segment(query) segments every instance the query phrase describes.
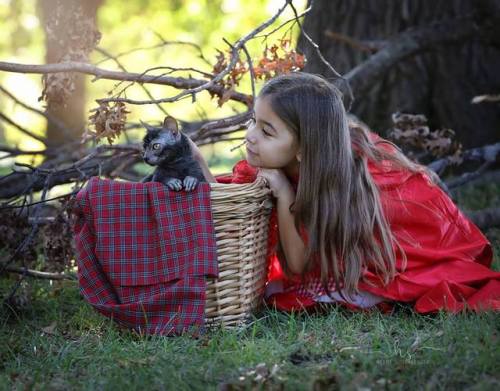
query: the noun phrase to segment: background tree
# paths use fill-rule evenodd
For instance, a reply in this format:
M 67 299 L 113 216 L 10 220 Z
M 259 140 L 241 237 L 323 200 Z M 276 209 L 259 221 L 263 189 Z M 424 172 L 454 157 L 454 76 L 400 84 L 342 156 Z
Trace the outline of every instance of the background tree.
M 383 134 L 391 126 L 390 115 L 395 112 L 422 113 L 428 118 L 431 128 L 445 127 L 453 129 L 464 146 L 473 147 L 499 141 L 500 111 L 497 104 L 470 104 L 474 96 L 500 92 L 500 32 L 498 27 L 493 26 L 500 12 L 500 0 L 436 0 L 432 1 L 422 0 L 315 0 L 311 11 L 304 19 L 304 29 L 320 47 L 325 57 L 342 74 L 346 74 L 388 44 L 389 40 L 408 31 L 427 33 L 423 47 L 414 47 L 405 58 L 386 69 L 373 83 L 369 83 L 361 89 L 353 83 L 355 98 L 352 111 L 372 127 Z M 314 53 L 302 34 L 298 47 L 305 53 L 308 60 L 305 70 L 333 77 L 327 67 Z M 491 22 L 491 30 L 486 34 L 480 28 Z M 432 27 L 444 26 L 432 34 Z M 443 42 L 447 33 L 449 39 Z M 470 22 L 471 28 L 466 30 Z M 476 31 L 472 23 L 476 24 Z
M 57 59 L 44 65 L 42 57 L 30 56 L 27 61 L 0 61 L 0 90 L 9 103 L 0 102 L 0 121 L 8 126 L 6 134 L 18 133 L 41 144 L 19 145 L 8 136 L 0 150 L 0 215 L 7 224 L 0 224 L 9 234 L 0 246 L 8 249 L 8 254 L 0 260 L 0 271 L 12 270 L 26 274 L 37 259 L 29 259 L 24 252 L 32 250 L 41 226 L 48 223 L 45 238 L 60 238 L 58 246 L 49 246 L 52 256 L 45 250 L 47 263 L 55 259 L 70 260 L 70 255 L 56 249 L 69 249 L 70 231 L 60 229 L 61 224 L 68 227 L 67 210 L 71 198 L 92 175 L 136 181 L 144 176 L 140 141 L 145 131 L 138 120 L 157 121 L 170 112 L 182 122 L 184 132 L 201 146 L 237 140 L 240 146 L 246 124 L 252 113 L 252 104 L 260 83 L 279 74 L 303 69 L 306 58 L 295 50 L 296 36 L 301 33 L 301 49 L 307 54 L 309 71 L 319 68 L 346 92 L 355 96 L 355 113 L 370 102 L 369 90 L 381 79 L 386 80 L 389 69 L 424 50 L 477 39 L 494 42 L 500 14 L 492 11 L 486 15 L 476 12 L 469 16 L 440 21 L 394 35 L 381 42 L 365 42 L 329 30 L 326 34 L 356 50 L 368 53 L 364 61 L 349 69 L 342 57 L 335 57 L 331 63 L 324 59 L 321 47 L 302 28 L 302 19 L 311 9 L 299 12 L 295 2 L 285 0 L 271 12 L 252 16 L 255 21 L 240 8 L 231 8 L 236 2 L 219 1 L 157 2 L 143 0 L 124 6 L 119 0 L 94 1 L 85 12 L 81 0 L 69 3 L 53 0 L 39 0 L 45 10 L 46 34 L 60 50 Z M 431 130 L 444 125 L 441 121 L 429 127 L 424 116 L 395 115 L 393 130 L 401 140 L 423 149 L 422 153 L 433 159 L 424 162 L 441 176 L 448 166 L 466 161 L 480 162 L 479 169 L 445 180 L 449 188 L 458 187 L 483 174 L 499 160 L 500 143 L 464 150 L 455 147 L 447 130 Z M 73 86 L 78 75 L 86 75 L 88 120 L 81 138 L 79 124 L 60 124 L 64 112 L 51 111 L 53 103 L 67 105 L 77 91 Z M 23 116 L 6 113 L 13 106 L 46 118 L 60 129 L 50 133 L 34 132 Z M 483 227 L 500 225 L 500 207 L 479 211 L 470 217 Z M 23 102 L 23 96 L 41 91 L 42 103 L 50 105 L 47 112 Z M 12 86 L 23 78 L 30 78 L 42 84 L 8 91 L 2 83 Z M 232 21 L 228 32 L 214 32 L 212 28 L 226 20 Z M 389 120 L 392 113 L 389 99 L 378 114 Z M 74 117 L 80 115 L 83 91 L 74 103 Z M 242 156 L 233 154 L 226 173 Z M 96 10 L 102 32 L 102 40 L 96 28 Z M 360 118 L 370 123 L 373 115 L 371 111 Z M 384 97 L 382 90 L 374 96 L 375 104 Z M 402 83 L 413 81 L 416 73 L 411 73 Z M 12 269 L 13 262 L 22 262 L 22 268 Z M 349 15 L 355 20 L 357 10 L 353 7 Z M 342 76 L 335 69 L 338 58 L 340 63 Z M 234 21 L 241 22 L 240 30 L 235 29 Z M 62 209 L 57 200 L 67 200 Z M 246 3 L 237 3 L 242 7 L 255 7 Z M 320 9 L 328 3 L 315 3 Z M 316 19 L 306 19 L 310 26 Z M 71 128 L 69 136 L 62 131 Z M 148 29 L 143 28 L 147 19 Z
M 98 9 L 104 0 L 38 0 L 38 13 L 44 28 L 46 38 L 45 43 L 46 52 L 45 57 L 46 63 L 57 63 L 63 61 L 77 61 L 86 62 L 90 53 L 101 38 L 95 24 Z M 68 77 L 64 74 L 47 76 L 54 78 L 59 78 L 59 83 L 66 83 L 65 88 L 68 93 L 64 96 L 51 96 L 51 91 L 44 90 L 44 94 L 49 96 L 46 110 L 49 115 L 46 133 L 46 138 L 52 146 L 61 145 L 80 137 L 86 125 L 86 107 L 85 77 L 79 74 Z M 56 125 L 50 118 L 57 118 L 66 131 L 61 131 L 61 127 Z

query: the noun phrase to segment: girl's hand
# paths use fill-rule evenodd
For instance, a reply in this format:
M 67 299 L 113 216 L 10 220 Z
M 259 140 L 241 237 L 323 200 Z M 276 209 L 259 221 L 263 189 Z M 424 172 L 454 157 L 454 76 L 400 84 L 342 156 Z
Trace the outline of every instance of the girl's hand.
M 284 198 L 292 199 L 294 196 L 294 191 L 288 179 L 281 169 L 263 169 L 259 169 L 258 176 L 265 178 L 272 192 L 274 197 L 278 199 L 286 199 Z

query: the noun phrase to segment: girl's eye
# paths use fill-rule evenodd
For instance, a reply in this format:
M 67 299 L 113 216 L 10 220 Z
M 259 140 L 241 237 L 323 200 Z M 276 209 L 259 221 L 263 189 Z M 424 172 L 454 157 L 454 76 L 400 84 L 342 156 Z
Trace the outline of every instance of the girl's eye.
M 249 119 L 247 123 L 247 127 L 255 126 L 256 124 L 256 119 L 253 117 Z M 267 131 L 263 128 L 261 129 L 264 134 L 264 135 L 268 136 L 272 136 L 271 132 Z
M 271 133 L 265 130 L 265 128 L 262 128 L 262 132 L 267 136 L 271 136 Z
M 159 143 L 154 143 L 156 144 L 153 144 L 152 148 L 155 150 L 159 150 L 161 146 Z

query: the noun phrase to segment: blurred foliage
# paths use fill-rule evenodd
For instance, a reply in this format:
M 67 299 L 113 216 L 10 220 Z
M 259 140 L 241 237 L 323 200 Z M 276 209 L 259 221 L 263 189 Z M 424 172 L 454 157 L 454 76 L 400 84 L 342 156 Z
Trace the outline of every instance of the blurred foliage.
M 145 49 L 122 55 L 118 58 L 128 71 L 141 73 L 149 68 L 160 66 L 194 67 L 210 73 L 216 61 L 217 50 L 227 51 L 228 46 L 223 39 L 233 43 L 269 18 L 283 4 L 285 0 L 255 0 L 251 2 L 235 0 L 137 0 L 126 2 L 119 0 L 106 0 L 98 11 L 98 27 L 102 35 L 99 47 L 114 56 L 141 48 Z M 0 0 L 0 23 L 4 37 L 11 37 L 0 41 L 0 60 L 5 61 L 34 64 L 44 63 L 45 49 L 45 35 L 38 17 L 36 0 Z M 245 109 L 241 104 L 231 102 L 218 109 L 216 99 L 211 100 L 207 92 L 203 92 L 196 97 L 196 102 L 187 99 L 171 104 L 164 104 L 163 108 L 178 119 L 190 121 L 211 118 L 220 118 Z M 43 109 L 43 102 L 38 102 L 42 87 L 40 75 L 28 75 L 0 72 L 0 83 L 24 102 L 36 108 Z M 0 110 L 20 124 L 38 134 L 44 134 L 45 120 L 35 114 L 28 112 L 0 93 Z M 12 127 L 0 122 L 0 142 L 18 146 L 25 149 L 42 147 L 39 143 L 24 136 Z M 87 77 L 87 88 L 86 111 L 96 107 L 94 100 L 103 97 L 117 85 L 117 81 L 101 80 L 92 83 L 92 77 Z M 153 122 L 158 121 L 163 117 L 162 111 L 155 105 L 129 106 L 131 113 L 127 120 L 134 122 L 141 120 Z M 284 36 L 291 23 L 280 30 L 273 34 L 267 42 L 261 38 L 252 41 L 246 46 L 254 59 L 259 59 L 267 45 L 271 46 Z M 91 56 L 91 62 L 105 69 L 120 70 L 115 61 L 95 51 Z M 224 160 L 237 160 L 239 153 L 227 155 L 230 146 L 206 148 L 202 150 L 217 153 L 217 159 L 207 156 L 211 161 Z M 169 87 L 154 85 L 145 85 L 156 99 L 171 96 L 176 90 Z M 136 99 L 149 99 L 140 86 L 134 86 L 127 90 L 127 96 Z M 164 41 L 184 41 L 199 45 L 205 58 L 210 64 L 201 58 L 197 49 L 187 45 L 172 44 L 156 47 Z M 241 82 L 238 90 L 247 93 L 252 93 L 248 74 Z M 276 27 L 293 16 L 290 8 L 272 26 Z M 183 70 L 172 75 L 179 76 L 201 78 L 197 73 Z M 285 35 L 291 38 L 294 46 L 298 33 L 298 27 Z M 294 1 L 299 12 L 305 8 L 305 0 Z M 139 138 L 141 133 L 130 132 L 132 138 Z M 0 161 L 0 164 L 11 164 L 13 161 Z M 165 71 L 159 70 L 153 74 L 160 74 Z

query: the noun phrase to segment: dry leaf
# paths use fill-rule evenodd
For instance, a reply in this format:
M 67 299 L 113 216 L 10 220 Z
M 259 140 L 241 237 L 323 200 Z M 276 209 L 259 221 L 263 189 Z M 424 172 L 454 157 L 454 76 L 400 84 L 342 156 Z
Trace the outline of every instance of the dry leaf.
M 45 334 L 50 335 L 56 335 L 55 329 L 57 324 L 56 322 L 52 322 L 50 325 L 42 328 L 42 332 Z

